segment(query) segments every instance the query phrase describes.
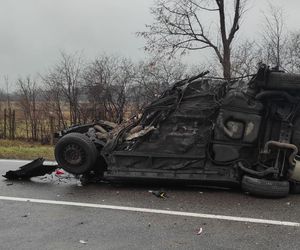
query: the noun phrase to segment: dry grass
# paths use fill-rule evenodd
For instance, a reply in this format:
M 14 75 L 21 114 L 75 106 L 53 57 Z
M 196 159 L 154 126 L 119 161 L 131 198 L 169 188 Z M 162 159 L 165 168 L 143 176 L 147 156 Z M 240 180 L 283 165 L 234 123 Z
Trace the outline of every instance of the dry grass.
M 54 153 L 53 146 L 48 146 L 50 145 L 45 146 L 38 143 L 33 143 L 15 140 L 14 141 L 8 140 L 0 140 L 0 158 L 11 159 L 22 159 L 31 160 L 40 157 L 46 158 L 44 159 L 49 160 L 54 160 Z

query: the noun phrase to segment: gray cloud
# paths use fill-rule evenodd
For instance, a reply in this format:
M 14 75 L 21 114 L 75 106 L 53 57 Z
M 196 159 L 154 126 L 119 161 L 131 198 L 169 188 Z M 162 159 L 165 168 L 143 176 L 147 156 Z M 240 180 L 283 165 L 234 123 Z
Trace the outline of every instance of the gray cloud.
M 142 50 L 143 40 L 135 37 L 135 32 L 143 30 L 146 23 L 150 23 L 152 19 L 148 8 L 153 4 L 152 0 L 46 0 L 0 0 L 0 87 L 3 86 L 3 76 L 8 75 L 12 83 L 16 80 L 18 76 L 34 75 L 38 72 L 43 72 L 57 61 L 60 49 L 68 52 L 81 51 L 89 59 L 101 53 L 117 53 L 137 60 L 145 57 Z M 266 11 L 267 1 L 250 0 L 249 10 L 242 26 L 240 37 L 255 37 L 261 27 L 262 15 L 262 10 Z M 290 29 L 296 29 L 299 22 L 299 14 L 300 2 L 296 0 L 281 1 L 277 0 L 272 2 L 284 7 L 287 19 L 287 24 Z M 191 60 L 195 63 L 199 60 L 201 53 L 190 56 Z M 202 55 L 210 55 L 206 53 Z

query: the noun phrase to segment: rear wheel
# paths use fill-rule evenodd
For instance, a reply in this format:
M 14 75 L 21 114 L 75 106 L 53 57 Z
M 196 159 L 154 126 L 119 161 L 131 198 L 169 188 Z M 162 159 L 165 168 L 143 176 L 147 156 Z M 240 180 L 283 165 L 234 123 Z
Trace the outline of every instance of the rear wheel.
M 98 156 L 98 152 L 94 144 L 88 137 L 83 134 L 79 133 L 70 133 L 61 138 L 57 143 L 55 147 L 55 156 L 56 160 L 61 168 L 62 168 L 68 172 L 74 174 L 82 174 L 87 172 L 91 170 L 94 166 L 96 162 Z
M 279 181 L 271 180 L 259 179 L 248 176 L 245 175 L 242 180 L 242 188 L 244 191 L 254 195 L 268 197 L 278 198 L 287 196 L 289 193 L 290 186 L 288 181 Z

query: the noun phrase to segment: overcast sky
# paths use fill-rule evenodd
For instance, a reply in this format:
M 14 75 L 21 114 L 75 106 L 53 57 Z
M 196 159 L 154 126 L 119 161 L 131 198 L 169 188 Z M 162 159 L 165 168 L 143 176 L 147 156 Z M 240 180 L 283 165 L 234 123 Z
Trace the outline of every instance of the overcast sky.
M 136 61 L 145 57 L 142 48 L 145 42 L 140 38 L 136 37 L 135 32 L 144 30 L 144 25 L 153 21 L 148 8 L 153 5 L 153 0 L 0 0 L 0 87 L 3 87 L 3 77 L 7 75 L 12 83 L 20 76 L 35 75 L 39 72 L 43 73 L 57 61 L 60 49 L 70 53 L 80 51 L 84 54 L 87 59 L 92 58 L 104 52 L 110 54 L 117 54 L 130 57 Z M 263 16 L 262 11 L 267 12 L 268 1 L 263 0 L 249 0 L 248 10 L 244 19 L 240 33 L 240 37 L 255 38 L 256 34 L 261 31 Z M 291 30 L 297 29 L 300 22 L 300 0 L 272 0 L 271 2 L 284 8 L 287 26 Z M 204 57 L 208 57 L 208 53 L 194 52 L 190 59 L 194 65 Z

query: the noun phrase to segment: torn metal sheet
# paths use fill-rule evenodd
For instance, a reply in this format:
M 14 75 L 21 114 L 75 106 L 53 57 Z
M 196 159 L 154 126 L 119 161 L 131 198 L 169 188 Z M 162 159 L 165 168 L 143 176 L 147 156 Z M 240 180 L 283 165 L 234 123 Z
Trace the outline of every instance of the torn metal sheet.
M 17 170 L 13 171 L 12 169 L 2 176 L 10 180 L 27 179 L 32 178 L 30 177 L 42 176 L 46 174 L 50 174 L 55 171 L 58 167 L 57 165 L 45 165 L 44 162 L 45 160 L 42 158 L 37 158 L 31 162 L 21 167 Z

